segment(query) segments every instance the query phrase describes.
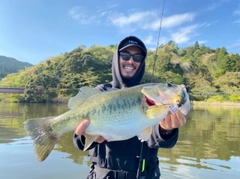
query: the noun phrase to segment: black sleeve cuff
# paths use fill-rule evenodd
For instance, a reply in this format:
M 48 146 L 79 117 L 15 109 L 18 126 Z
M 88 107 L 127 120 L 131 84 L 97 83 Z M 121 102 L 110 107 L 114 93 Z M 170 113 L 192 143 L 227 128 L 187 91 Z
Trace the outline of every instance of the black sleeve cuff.
M 171 135 L 172 134 L 174 129 L 170 130 L 167 130 L 163 129 L 159 124 L 159 133 L 162 135 Z

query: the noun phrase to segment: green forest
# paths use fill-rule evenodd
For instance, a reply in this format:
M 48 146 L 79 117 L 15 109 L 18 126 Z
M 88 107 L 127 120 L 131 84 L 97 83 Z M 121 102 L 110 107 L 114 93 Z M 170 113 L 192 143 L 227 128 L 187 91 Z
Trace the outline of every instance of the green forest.
M 240 54 L 228 53 L 225 47 L 214 49 L 201 45 L 197 42 L 192 46 L 180 49 L 174 41 L 170 41 L 166 44 L 160 46 L 156 51 L 148 50 L 148 55 L 146 61 L 146 71 L 142 83 L 149 83 L 153 78 L 153 82 L 169 82 L 177 84 L 185 84 L 189 90 L 189 93 L 192 100 L 201 101 L 201 100 L 210 101 L 225 101 L 240 102 Z M 12 73 L 3 78 L 0 83 L 0 87 L 16 87 L 25 88 L 24 94 L 1 95 L 0 100 L 7 100 L 13 102 L 28 102 L 53 103 L 65 102 L 71 97 L 75 95 L 80 87 L 85 86 L 95 87 L 97 84 L 110 82 L 112 80 L 111 73 L 111 65 L 113 54 L 118 45 L 102 46 L 92 46 L 88 48 L 82 45 L 72 51 L 61 54 L 57 56 L 46 59 L 38 64 L 21 70 L 16 73 Z M 154 78 L 152 75 L 154 65 L 155 63 Z
M 24 67 L 28 67 L 32 66 L 32 64 L 25 62 L 21 62 L 13 58 L 0 55 L 0 79 L 1 79 L 8 75 L 8 74 L 17 72 L 22 69 L 26 68 Z

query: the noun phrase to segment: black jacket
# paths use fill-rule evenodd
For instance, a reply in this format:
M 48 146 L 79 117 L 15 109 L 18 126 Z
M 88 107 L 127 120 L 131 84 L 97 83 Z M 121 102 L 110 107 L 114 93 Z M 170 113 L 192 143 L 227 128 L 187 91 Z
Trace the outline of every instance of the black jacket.
M 94 143 L 90 146 L 89 151 L 90 159 L 93 164 L 98 166 L 98 167 L 116 171 L 121 171 L 136 172 L 138 167 L 138 163 L 142 144 L 136 136 L 130 139 L 122 141 L 104 142 L 100 144 Z M 151 166 L 155 166 L 155 169 L 159 170 L 158 165 L 153 164 L 158 164 L 158 148 L 169 148 L 173 147 L 176 143 L 178 138 L 178 129 L 174 129 L 171 134 L 166 134 L 161 131 L 158 124 L 153 127 L 153 131 L 149 140 L 144 142 L 144 157 L 148 159 L 146 160 L 147 166 L 147 172 L 151 172 Z M 129 81 L 124 81 L 119 71 L 118 53 L 119 49 L 117 49 L 114 55 L 112 65 L 113 80 L 111 83 L 98 85 L 99 86 L 95 87 L 102 91 L 106 91 L 110 88 L 121 88 L 122 83 L 127 87 L 139 85 L 141 81 L 144 74 L 145 66 L 145 57 L 144 59 L 135 75 Z M 85 136 L 80 136 L 74 135 L 74 144 L 78 149 L 83 150 L 85 141 Z M 100 173 L 102 174 L 97 174 L 98 178 L 107 174 Z M 141 41 L 135 37 L 130 38 L 136 38 L 136 40 Z M 120 46 L 122 42 L 118 45 Z

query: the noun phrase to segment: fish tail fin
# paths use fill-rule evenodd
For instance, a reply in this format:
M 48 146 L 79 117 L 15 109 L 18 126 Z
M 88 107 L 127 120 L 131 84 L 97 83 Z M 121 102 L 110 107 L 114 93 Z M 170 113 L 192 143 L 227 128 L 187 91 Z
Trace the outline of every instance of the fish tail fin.
M 35 155 L 38 161 L 41 162 L 45 160 L 51 152 L 53 149 L 58 140 L 59 137 L 55 134 L 52 131 L 52 129 L 50 125 L 50 120 L 54 118 L 55 117 L 47 117 L 49 118 L 34 119 L 30 119 L 24 122 L 24 128 L 28 135 L 32 136 L 31 137 L 34 141 Z

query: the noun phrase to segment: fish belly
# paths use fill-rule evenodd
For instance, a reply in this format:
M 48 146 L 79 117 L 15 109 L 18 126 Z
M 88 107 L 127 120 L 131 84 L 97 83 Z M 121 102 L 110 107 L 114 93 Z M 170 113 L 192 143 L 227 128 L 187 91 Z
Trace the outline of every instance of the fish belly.
M 102 136 L 109 141 L 115 141 L 128 139 L 133 137 L 141 133 L 145 128 L 150 127 L 146 124 L 145 120 L 146 121 L 145 117 L 140 110 L 131 110 L 130 111 L 114 116 L 107 116 L 103 117 L 102 115 L 102 121 L 101 119 L 100 124 L 96 124 L 93 119 L 85 132 L 88 134 L 98 136 Z

